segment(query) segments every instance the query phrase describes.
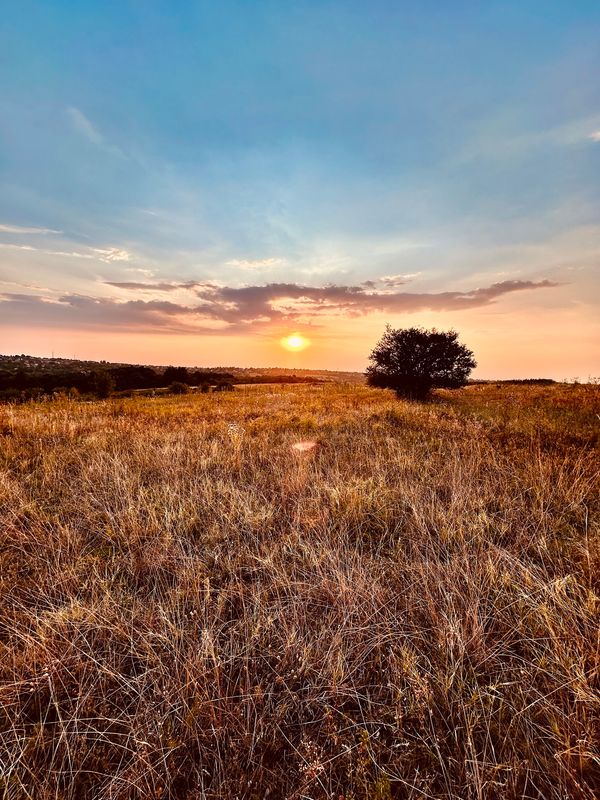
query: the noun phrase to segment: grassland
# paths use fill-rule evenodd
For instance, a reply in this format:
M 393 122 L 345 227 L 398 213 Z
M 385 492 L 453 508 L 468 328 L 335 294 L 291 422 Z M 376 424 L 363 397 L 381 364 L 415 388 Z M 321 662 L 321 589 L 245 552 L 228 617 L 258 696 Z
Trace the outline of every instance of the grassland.
M 65 400 L 0 408 L 0 510 L 2 543 L 0 601 L 0 797 L 12 800 L 109 800 L 259 798 L 378 800 L 389 798 L 595 798 L 600 790 L 599 691 L 600 536 L 598 522 L 600 389 L 593 386 L 473 386 L 418 405 L 363 386 L 240 387 L 232 393 L 87 402 Z M 292 448 L 299 440 L 318 442 L 304 453 Z

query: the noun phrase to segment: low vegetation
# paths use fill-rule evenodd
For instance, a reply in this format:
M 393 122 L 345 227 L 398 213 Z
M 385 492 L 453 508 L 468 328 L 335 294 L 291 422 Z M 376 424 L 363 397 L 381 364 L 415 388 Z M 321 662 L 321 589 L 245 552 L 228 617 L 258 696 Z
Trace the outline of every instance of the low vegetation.
M 0 604 L 0 796 L 14 800 L 111 800 L 257 798 L 384 800 L 388 798 L 529 798 L 594 800 L 600 789 L 598 738 L 600 543 L 598 508 L 600 389 L 594 385 L 479 385 L 438 393 L 428 405 L 397 400 L 394 394 L 361 385 L 239 387 L 230 392 L 135 397 L 82 403 L 68 398 L 0 407 Z
M 250 369 L 234 367 L 224 369 L 204 368 L 198 369 L 182 367 L 117 364 L 104 361 L 96 362 L 71 359 L 34 357 L 22 354 L 12 356 L 0 355 L 0 403 L 17 403 L 50 398 L 62 395 L 84 399 L 94 398 L 103 399 L 115 393 L 121 396 L 137 392 L 165 391 L 176 384 L 206 391 L 213 387 L 220 391 L 225 391 L 235 384 L 292 383 L 311 383 L 341 379 L 348 382 L 363 383 L 365 378 L 359 373 L 342 373 L 323 370 L 293 370 L 281 368 Z

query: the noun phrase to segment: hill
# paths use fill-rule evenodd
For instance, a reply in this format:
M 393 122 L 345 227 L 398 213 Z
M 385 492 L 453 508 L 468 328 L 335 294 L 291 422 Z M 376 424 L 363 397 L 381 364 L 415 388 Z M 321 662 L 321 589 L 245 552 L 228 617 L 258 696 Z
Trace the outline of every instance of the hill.
M 36 398 L 40 393 L 67 392 L 74 389 L 81 393 L 94 393 L 100 375 L 108 375 L 117 392 L 155 389 L 167 386 L 176 381 L 195 386 L 231 383 L 305 383 L 326 381 L 359 383 L 365 380 L 359 373 L 349 373 L 320 370 L 294 370 L 282 368 L 214 368 L 200 367 L 194 368 L 148 365 L 137 365 L 107 362 L 82 361 L 73 359 L 35 357 L 23 354 L 10 356 L 0 355 L 0 399 L 14 400 Z

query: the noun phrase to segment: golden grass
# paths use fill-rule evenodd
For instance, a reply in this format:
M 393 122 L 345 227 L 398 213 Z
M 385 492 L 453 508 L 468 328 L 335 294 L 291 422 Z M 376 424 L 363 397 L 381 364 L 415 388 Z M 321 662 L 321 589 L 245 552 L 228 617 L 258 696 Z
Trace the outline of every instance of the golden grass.
M 408 403 L 360 385 L 238 388 L 234 393 L 79 403 L 66 400 L 0 408 L 0 512 L 2 523 L 0 638 L 0 796 L 12 800 L 188 798 L 337 798 L 360 800 L 394 798 L 595 798 L 600 786 L 598 735 L 600 533 L 598 523 L 599 387 L 475 387 L 440 394 L 430 405 Z M 316 441 L 313 449 L 292 449 L 297 441 Z

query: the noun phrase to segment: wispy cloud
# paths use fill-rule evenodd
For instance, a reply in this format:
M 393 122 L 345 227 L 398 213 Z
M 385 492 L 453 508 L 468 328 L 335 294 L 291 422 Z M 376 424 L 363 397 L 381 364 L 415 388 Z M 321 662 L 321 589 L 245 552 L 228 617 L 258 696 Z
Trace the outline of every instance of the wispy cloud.
M 123 269 L 130 273 L 136 273 L 144 276 L 149 279 L 155 275 L 155 271 L 147 268 L 135 267 L 127 267 Z
M 191 289 L 196 299 L 188 304 L 176 303 L 165 300 L 124 300 L 68 294 L 58 297 L 48 297 L 7 293 L 0 295 L 0 321 L 6 325 L 14 324 L 26 317 L 37 327 L 57 327 L 77 329 L 102 329 L 149 332 L 208 333 L 239 333 L 296 323 L 317 322 L 329 317 L 354 317 L 379 312 L 407 314 L 427 310 L 443 312 L 484 307 L 513 292 L 550 288 L 559 285 L 549 280 L 535 281 L 510 280 L 463 292 L 454 291 L 425 293 L 369 291 L 363 286 L 332 285 L 321 287 L 276 283 L 257 286 L 231 287 L 199 282 L 159 283 L 111 282 L 107 285 L 135 292 L 171 292 L 177 289 Z
M 90 142 L 100 148 L 109 153 L 123 157 L 125 155 L 120 148 L 108 142 L 99 130 L 81 110 L 75 107 L 67 107 L 67 113 L 75 129 Z
M 414 272 L 412 273 L 408 273 L 393 275 L 383 276 L 378 279 L 378 282 L 389 288 L 394 288 L 408 282 L 421 275 L 421 272 Z
M 91 142 L 99 146 L 105 145 L 104 138 L 82 111 L 75 107 L 67 107 L 67 112 L 75 128 Z
M 15 281 L 11 280 L 4 280 L 0 279 L 0 285 L 9 286 L 15 286 L 27 289 L 38 292 L 50 293 L 54 291 L 48 287 L 26 282 Z
M 68 251 L 50 250 L 27 245 L 8 243 L 0 243 L 0 248 L 13 250 L 24 251 L 39 253 L 46 255 L 74 258 L 90 259 L 96 259 L 97 257 L 88 252 Z
M 595 114 L 566 121 L 556 126 L 516 132 L 496 123 L 495 114 L 483 125 L 474 138 L 466 143 L 456 157 L 454 164 L 462 164 L 481 159 L 502 160 L 522 157 L 543 147 L 564 148 L 578 147 L 587 141 L 600 142 L 600 114 Z
M 28 226 L 26 227 L 7 224 L 0 224 L 0 232 L 14 234 L 35 234 L 39 235 L 56 234 L 61 234 L 62 231 L 47 228 Z
M 132 254 L 126 250 L 112 247 L 104 249 L 100 248 L 92 248 L 93 252 L 97 254 L 100 260 L 107 262 L 119 262 L 124 261 L 126 262 L 132 260 Z
M 286 264 L 286 260 L 282 258 L 267 258 L 265 259 L 248 260 L 246 259 L 234 259 L 226 262 L 226 266 L 231 266 L 240 269 L 252 271 L 272 268 Z
M 178 290 L 191 290 L 204 285 L 198 281 L 179 282 L 150 282 L 128 281 L 104 281 L 105 284 L 119 289 L 148 292 L 172 292 Z
M 76 258 L 101 261 L 106 263 L 121 262 L 127 262 L 132 260 L 133 256 L 129 251 L 119 248 L 87 248 L 84 250 L 75 250 L 71 251 L 63 250 L 53 250 L 36 247 L 30 245 L 10 243 L 0 243 L 0 248 L 13 250 L 33 252 L 54 256 L 69 258 Z

